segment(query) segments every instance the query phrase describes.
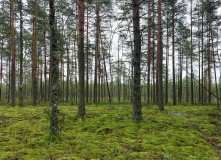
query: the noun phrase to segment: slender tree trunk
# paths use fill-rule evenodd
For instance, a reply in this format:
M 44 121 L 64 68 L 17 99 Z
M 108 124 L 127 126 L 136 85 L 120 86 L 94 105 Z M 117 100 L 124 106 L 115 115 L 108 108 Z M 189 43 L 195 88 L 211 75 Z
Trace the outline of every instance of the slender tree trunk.
M 0 77 L 0 100 L 1 102 L 2 94 L 2 77 L 3 63 L 2 59 L 3 55 L 2 57 L 3 52 L 3 48 L 4 44 L 3 45 L 3 40 L 2 38 L 2 42 L 1 53 L 1 58 L 0 56 L 1 60 L 1 64 Z
M 64 96 L 63 87 L 63 82 L 64 84 L 63 79 L 63 71 L 64 73 L 63 66 L 63 62 L 64 50 L 64 46 L 63 48 L 64 43 L 63 40 L 64 42 L 64 24 L 63 15 L 62 18 L 62 38 L 61 42 L 62 40 L 61 45 L 61 49 L 60 64 L 61 62 L 60 69 L 60 79 L 59 88 L 60 92 L 59 90 L 60 93 L 59 94 L 62 101 L 63 103 L 64 101 L 63 96 L 64 98 L 63 94 Z
M 182 103 L 183 90 L 182 85 L 183 87 L 183 77 L 182 79 L 183 75 L 183 69 L 182 71 L 183 65 L 183 42 L 181 45 L 181 68 L 180 73 L 181 71 L 180 76 L 180 103 Z
M 99 25 L 99 31 L 100 39 L 102 50 L 103 59 L 104 63 L 104 67 L 106 79 L 107 88 L 108 90 L 109 101 L 111 104 L 111 97 L 109 89 L 108 81 L 108 77 L 106 68 L 106 64 L 104 52 L 103 44 L 101 34 L 101 30 Z
M 159 65 L 158 63 L 159 70 L 158 75 L 158 85 L 159 101 L 158 99 L 159 110 L 165 111 L 164 110 L 164 103 L 163 86 L 163 53 L 162 36 L 162 29 L 161 25 L 162 21 L 161 14 L 161 0 L 158 0 L 158 43 L 157 47 L 158 61 Z
M 24 77 L 25 75 L 24 79 L 25 83 L 24 81 L 24 90 L 23 91 L 24 95 L 24 99 L 27 99 L 27 72 L 26 74 L 27 70 L 27 66 L 26 55 L 26 48 L 25 46 L 25 50 L 24 61 L 24 66 L 25 72 Z
M 198 54 L 199 58 L 199 66 L 198 70 L 199 82 L 200 84 L 200 82 L 201 76 L 200 78 L 201 74 L 201 71 L 200 73 L 201 68 L 200 64 L 201 66 L 200 52 L 200 18 L 199 20 L 200 16 L 198 12 L 198 33 L 199 31 L 198 38 L 198 52 L 199 56 Z M 198 104 L 202 103 L 201 102 L 201 87 L 199 83 L 198 88 Z
M 41 101 L 43 101 L 43 64 L 41 64 L 40 67 L 40 89 Z M 43 62 L 43 54 L 41 57 L 41 58 Z
M 207 47 L 207 51 L 208 65 L 208 82 L 209 94 L 208 92 L 209 96 L 208 101 L 210 105 L 211 103 L 211 72 L 210 57 L 210 24 L 208 21 L 208 38 Z
M 43 84 L 45 84 L 44 89 L 44 101 L 47 102 L 47 60 L 46 57 L 47 57 L 46 53 L 47 55 L 46 50 L 46 22 L 44 17 L 44 79 L 45 83 Z
M 212 28 L 209 29 L 211 29 L 210 34 L 211 34 L 212 46 L 212 50 L 214 65 L 214 69 L 215 81 L 216 91 L 216 95 L 217 99 L 216 97 L 217 101 L 217 106 L 219 109 L 219 100 L 218 95 L 219 97 L 218 90 L 217 81 L 216 68 L 215 52 L 214 54 L 215 51 L 214 50 L 213 35 Z
M 15 47 L 14 32 L 14 0 L 11 0 L 11 51 L 12 59 L 11 74 L 11 106 L 14 107 L 15 107 L 15 91 L 16 87 L 15 72 Z
M 189 101 L 189 83 L 188 78 L 189 80 L 188 75 L 188 55 L 186 55 L 186 103 L 190 102 Z
M 141 78 L 141 70 L 140 66 L 141 58 L 141 41 L 140 28 L 140 24 L 139 5 L 139 0 L 132 0 L 133 16 L 133 23 L 134 41 L 134 47 L 133 64 L 134 68 L 133 89 L 133 113 L 132 115 L 133 119 L 137 121 L 142 120 L 141 101 L 141 88 L 140 84 Z
M 194 96 L 193 93 L 193 48 L 192 44 L 193 46 L 192 41 L 192 0 L 191 1 L 191 104 L 194 104 L 193 97 Z
M 118 103 L 120 103 L 121 96 L 120 83 L 120 58 L 119 57 L 120 49 L 119 40 L 118 43 Z
M 201 71 L 201 75 L 202 83 L 201 81 L 202 86 L 201 90 L 202 90 L 201 96 L 202 102 L 201 104 L 203 105 L 204 91 L 203 93 L 204 89 L 203 87 L 204 85 L 204 76 L 203 72 L 204 58 L 203 60 L 204 56 L 204 43 L 203 45 L 204 41 L 203 42 L 204 34 L 204 24 L 203 26 L 204 22 L 204 17 L 203 19 L 204 15 L 202 10 L 202 24 L 201 25 L 202 29 L 202 33 L 200 34 L 202 34 L 201 38 L 202 46 L 200 47 L 202 47 L 201 51 L 202 49 L 201 53 L 202 51 L 201 60 L 201 65 L 202 63 L 201 68 L 202 66 Z M 203 7 L 203 0 L 202 2 L 202 9 Z
M 68 36 L 67 44 L 66 48 L 67 46 L 67 72 L 66 87 L 66 104 L 68 102 L 69 96 L 69 75 L 70 71 L 69 66 L 69 45 L 70 41 L 69 43 L 70 40 Z
M 34 44 L 33 48 L 34 46 L 33 55 L 33 78 L 32 82 L 33 86 L 32 85 L 33 91 L 33 106 L 36 106 L 37 96 L 37 61 L 36 63 L 37 56 L 37 52 L 36 54 L 37 50 L 37 0 L 35 0 L 35 4 L 34 19 Z
M 98 55 L 97 54 L 98 58 L 98 80 L 97 95 L 97 102 L 100 103 L 100 93 L 101 89 L 100 91 L 101 83 L 101 69 L 100 62 L 101 64 L 100 55 L 100 41 L 98 44 L 98 53 L 97 51 Z M 99 34 L 98 37 L 99 39 Z
M 166 83 L 165 98 L 165 102 L 167 105 L 168 101 L 168 66 L 169 52 L 169 16 L 167 11 L 167 40 L 166 44 L 167 42 L 166 47 Z
M 23 21 L 22 8 L 23 4 L 22 6 L 22 0 L 20 0 L 20 81 L 19 96 L 19 106 L 22 107 L 23 107 Z
M 54 0 L 50 0 L 49 2 L 50 10 L 50 15 L 49 19 L 50 21 L 51 39 L 51 49 L 52 49 L 50 53 L 51 53 L 51 77 L 52 75 L 51 82 L 51 87 L 52 85 L 51 92 L 51 99 L 50 97 L 51 103 L 50 102 L 51 106 L 52 107 L 50 121 L 50 130 L 51 130 L 50 134 L 54 135 L 58 135 L 58 124 L 57 115 L 58 111 L 57 106 L 58 99 L 59 75 L 59 56 L 57 50 L 57 44 L 56 33 L 55 14 L 55 7 Z
M 74 105 L 74 74 L 73 76 L 74 72 L 74 66 L 73 68 L 74 64 L 73 58 L 74 59 L 75 44 L 74 43 L 74 47 L 72 51 L 71 58 L 71 75 L 69 76 L 71 76 L 70 80 L 70 84 L 71 90 L 70 95 L 71 105 Z
M 172 12 L 172 46 L 173 44 L 172 49 L 172 62 L 173 78 L 173 105 L 176 105 L 176 93 L 175 78 L 175 54 L 174 56 L 175 52 L 175 40 L 174 36 L 175 32 L 175 14 L 173 10 Z M 173 9 L 174 7 L 174 3 L 172 7 Z
M 75 56 L 75 99 L 76 97 L 75 101 L 77 104 L 78 97 L 77 99 L 78 95 L 78 87 L 77 82 L 78 84 L 77 79 L 77 68 L 78 70 L 77 65 L 77 53 Z M 74 43 L 75 43 L 75 42 L 74 41 Z
M 84 90 L 84 71 L 84 12 L 85 8 L 84 4 L 84 0 L 78 0 L 79 9 L 78 10 L 78 23 L 79 27 L 78 44 L 78 52 L 79 68 L 79 88 L 78 92 L 79 97 L 78 106 L 78 113 L 80 116 L 84 116 L 85 114 L 85 107 Z
M 157 81 L 155 84 L 155 31 L 154 26 L 152 31 L 153 35 L 153 46 L 152 61 L 153 61 L 152 64 L 152 68 L 153 82 L 153 90 L 152 88 L 153 92 L 152 96 L 153 98 L 153 104 L 156 104 L 157 103 L 156 100 L 157 102 L 156 97 L 156 85 Z M 152 22 L 155 26 L 155 21 L 154 23 L 155 17 L 155 10 L 154 12 L 155 8 L 155 4 L 153 0 L 152 5 L 153 15 L 153 19 Z
M 7 91 L 8 99 L 8 103 L 7 101 L 8 105 L 10 103 L 11 93 L 11 55 L 8 56 L 8 61 L 7 62 L 9 63 L 7 63 L 9 75 L 8 78 L 8 93 Z
M 109 48 L 109 59 L 110 69 L 111 83 L 111 94 L 110 92 L 111 96 L 111 100 L 112 99 L 114 94 L 113 81 L 112 71 L 111 60 L 111 54 L 110 56 L 111 51 Z
M 64 27 L 63 16 L 62 19 L 62 45 L 61 49 L 62 47 L 61 56 L 61 68 L 62 68 L 60 72 L 61 72 L 62 76 L 62 101 L 64 104 L 64 95 L 65 95 L 64 91 L 65 87 L 64 82 L 65 84 L 64 77 L 64 71 L 65 73 L 64 68 L 64 57 L 63 59 L 64 55 Z
M 96 105 L 97 101 L 97 76 L 98 60 L 98 55 L 99 49 L 98 51 L 99 46 L 98 48 L 99 44 L 99 32 L 98 34 L 99 30 L 98 32 L 99 23 L 100 19 L 99 21 L 99 6 L 100 5 L 96 4 L 96 43 L 95 58 L 95 69 L 94 84 L 94 102 Z
M 147 69 L 148 67 L 148 71 L 147 80 L 148 78 L 147 85 L 147 103 L 150 104 L 150 62 L 151 50 L 150 46 L 151 46 L 150 42 L 151 44 L 151 18 L 150 5 L 150 1 L 152 0 L 148 0 L 148 65 Z
M 89 91 L 89 17 L 88 13 L 89 7 L 87 7 L 87 66 L 86 81 L 86 103 L 88 103 Z
M 180 71 L 179 82 L 179 103 L 182 103 L 182 75 L 183 61 L 182 63 L 183 55 L 183 47 L 182 49 L 183 45 L 181 41 L 180 48 L 180 55 L 179 60 L 180 68 L 179 73 Z

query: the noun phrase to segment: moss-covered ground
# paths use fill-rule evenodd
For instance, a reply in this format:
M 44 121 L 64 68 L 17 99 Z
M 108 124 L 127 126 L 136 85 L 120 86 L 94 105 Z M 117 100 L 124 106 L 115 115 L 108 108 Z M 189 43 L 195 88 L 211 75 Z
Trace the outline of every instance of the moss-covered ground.
M 120 159 L 189 159 L 209 159 L 213 160 L 221 158 L 221 109 L 211 106 L 165 106 L 166 112 L 158 111 L 156 106 L 147 107 L 143 106 L 143 120 L 137 123 L 131 119 L 132 105 L 123 104 L 121 105 L 104 105 L 96 106 L 94 105 L 86 106 L 87 115 L 84 120 L 77 116 L 77 106 L 59 106 L 59 119 L 60 135 L 58 138 L 49 135 L 49 108 L 41 106 L 34 107 L 30 106 L 21 108 L 17 107 L 13 108 L 8 106 L 0 106 L 0 159 L 34 159 L 38 160 L 45 159 Z

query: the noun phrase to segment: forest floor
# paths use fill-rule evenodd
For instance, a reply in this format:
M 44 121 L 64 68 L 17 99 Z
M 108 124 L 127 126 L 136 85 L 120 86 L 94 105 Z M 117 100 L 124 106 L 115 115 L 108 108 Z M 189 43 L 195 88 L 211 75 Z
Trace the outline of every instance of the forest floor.
M 221 110 L 213 106 L 165 106 L 165 112 L 157 110 L 157 106 L 143 106 L 143 120 L 137 123 L 131 119 L 132 106 L 128 104 L 110 104 L 108 105 L 92 105 L 86 106 L 87 115 L 84 120 L 77 116 L 77 106 L 59 106 L 59 117 L 60 137 L 54 137 L 49 135 L 49 107 L 39 106 L 35 107 L 29 106 L 21 108 L 19 107 L 0 106 L 0 159 L 34 159 L 38 160 L 45 159 L 115 159 L 121 160 L 130 159 L 207 159 L 215 160 L 221 158 Z

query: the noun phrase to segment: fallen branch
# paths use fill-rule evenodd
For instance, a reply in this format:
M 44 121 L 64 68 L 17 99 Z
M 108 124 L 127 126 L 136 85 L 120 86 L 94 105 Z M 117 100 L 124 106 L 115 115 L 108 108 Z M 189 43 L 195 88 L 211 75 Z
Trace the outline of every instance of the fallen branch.
M 20 119 L 13 122 L 17 122 L 25 120 L 29 120 L 37 117 L 43 114 L 44 113 L 39 113 L 41 114 L 38 114 L 34 116 L 23 119 Z M 0 125 L 3 124 L 9 123 L 9 121 L 5 121 L 1 123 L 0 124 Z

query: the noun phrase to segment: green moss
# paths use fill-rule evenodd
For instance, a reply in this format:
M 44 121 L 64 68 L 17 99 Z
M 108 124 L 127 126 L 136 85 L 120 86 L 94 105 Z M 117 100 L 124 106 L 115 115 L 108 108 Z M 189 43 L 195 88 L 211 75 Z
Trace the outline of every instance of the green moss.
M 221 126 L 219 114 L 214 107 L 202 106 L 165 106 L 165 109 L 173 112 L 185 114 L 185 117 L 175 116 L 180 114 L 171 115 L 170 113 L 158 111 L 156 106 L 148 107 L 143 107 L 143 120 L 140 122 L 136 122 L 131 119 L 132 106 L 125 104 L 118 105 L 110 104 L 99 106 L 91 105 L 86 107 L 87 114 L 84 120 L 77 115 L 77 106 L 59 106 L 60 112 L 58 116 L 59 121 L 60 133 L 59 137 L 50 136 L 49 131 L 50 108 L 41 106 L 34 107 L 30 106 L 21 108 L 17 107 L 13 108 L 4 106 L 0 107 L 0 123 L 5 122 L 0 129 L 0 157 L 3 159 L 93 159 L 184 159 L 219 159 L 221 156 L 218 151 L 221 147 L 221 136 L 220 134 Z M 37 117 L 29 118 L 37 115 Z

